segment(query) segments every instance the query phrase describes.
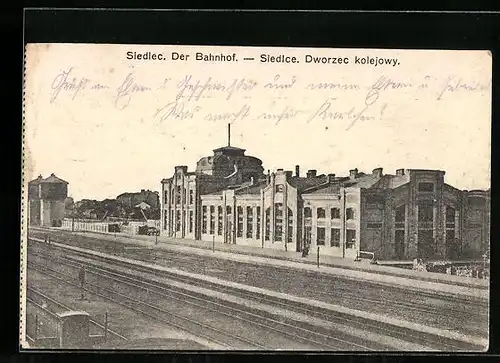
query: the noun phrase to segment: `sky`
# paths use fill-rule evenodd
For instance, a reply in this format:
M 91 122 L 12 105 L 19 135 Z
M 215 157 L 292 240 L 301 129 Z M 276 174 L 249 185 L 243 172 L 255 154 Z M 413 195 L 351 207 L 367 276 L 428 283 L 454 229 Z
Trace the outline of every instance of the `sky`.
M 213 149 L 227 144 L 227 123 L 231 122 L 231 145 L 246 148 L 246 154 L 261 158 L 265 170 L 292 170 L 299 164 L 303 175 L 309 169 L 317 169 L 319 173 L 345 175 L 354 168 L 368 173 L 379 166 L 392 175 L 399 168 L 445 170 L 445 182 L 461 189 L 482 189 L 490 187 L 491 73 L 491 55 L 485 51 L 426 51 L 358 49 L 328 49 L 107 45 L 36 44 L 28 46 L 25 80 L 24 161 L 23 166 L 25 181 L 53 173 L 69 182 L 69 195 L 76 200 L 114 198 L 119 194 L 143 189 L 160 190 L 160 180 L 172 176 L 174 165 L 187 165 L 193 171 L 199 158 L 212 154 Z M 235 55 L 238 61 L 210 62 L 196 59 L 196 53 Z M 294 57 L 298 63 L 261 62 L 261 54 L 277 57 Z M 139 54 L 162 54 L 163 60 L 127 59 L 127 52 Z M 172 53 L 189 55 L 188 60 L 172 59 Z M 387 59 L 389 64 L 369 64 Z

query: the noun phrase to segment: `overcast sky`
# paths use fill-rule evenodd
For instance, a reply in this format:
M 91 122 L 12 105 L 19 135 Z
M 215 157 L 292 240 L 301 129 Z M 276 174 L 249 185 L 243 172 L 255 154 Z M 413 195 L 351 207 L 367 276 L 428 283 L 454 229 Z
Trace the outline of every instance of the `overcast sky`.
M 441 169 L 446 171 L 445 181 L 461 190 L 490 188 L 491 68 L 491 58 L 488 52 L 316 49 L 226 48 L 224 54 L 236 54 L 238 61 L 213 63 L 194 60 L 196 52 L 220 54 L 221 48 L 196 47 L 93 45 L 33 45 L 28 48 L 25 105 L 25 176 L 27 180 L 52 173 L 69 182 L 69 195 L 77 200 L 112 198 L 125 191 L 131 192 L 143 189 L 160 190 L 160 179 L 172 176 L 174 165 L 187 165 L 192 171 L 201 157 L 211 155 L 213 149 L 227 144 L 227 118 L 233 119 L 231 144 L 247 149 L 247 154 L 262 159 L 265 170 L 280 168 L 291 170 L 298 164 L 303 175 L 308 169 L 345 176 L 352 167 L 367 172 L 382 166 L 385 173 L 393 173 L 399 168 Z M 260 54 L 295 56 L 299 64 L 260 63 Z M 168 60 L 126 60 L 127 51 L 160 53 Z M 306 63 L 306 53 L 318 59 L 330 56 L 330 64 Z M 173 51 L 192 55 L 188 61 L 170 60 Z M 348 59 L 349 64 L 332 64 L 334 58 Z M 374 66 L 368 57 L 376 61 L 399 62 Z M 356 56 L 365 59 L 367 64 L 355 64 Z M 336 84 L 324 89 L 320 83 Z M 206 87 L 193 89 L 198 84 Z

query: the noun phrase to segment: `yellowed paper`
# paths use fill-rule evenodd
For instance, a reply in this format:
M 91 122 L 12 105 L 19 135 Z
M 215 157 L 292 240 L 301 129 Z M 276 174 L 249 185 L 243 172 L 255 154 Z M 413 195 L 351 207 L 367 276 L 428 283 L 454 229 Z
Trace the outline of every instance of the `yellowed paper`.
M 74 235 L 116 240 L 108 224 L 120 223 L 119 237 L 138 238 L 156 251 L 170 244 L 211 247 L 244 246 L 250 251 L 273 251 L 261 258 L 288 257 L 306 267 L 344 274 L 342 269 L 365 272 L 350 278 L 389 284 L 384 268 L 407 280 L 406 286 L 427 291 L 448 291 L 449 296 L 436 302 L 419 297 L 408 303 L 418 314 L 429 314 L 428 322 L 388 310 L 394 302 L 376 297 L 387 309 L 370 310 L 339 294 L 335 306 L 377 315 L 377 324 L 407 324 L 424 335 L 446 337 L 448 344 L 439 345 L 370 331 L 360 338 L 362 328 L 297 310 L 279 311 L 227 297 L 231 304 L 255 310 L 256 314 L 284 314 L 296 325 L 314 332 L 299 339 L 290 337 L 299 330 L 273 332 L 269 344 L 251 336 L 267 334 L 245 321 L 239 342 L 228 341 L 226 348 L 214 331 L 181 327 L 156 320 L 149 333 L 126 331 L 127 341 L 171 337 L 197 342 L 190 349 L 251 349 L 270 350 L 281 349 L 316 350 L 484 350 L 487 345 L 488 303 L 480 304 L 476 331 L 430 322 L 437 311 L 445 315 L 444 301 L 449 301 L 450 317 L 459 309 L 472 310 L 476 300 L 485 299 L 489 291 L 486 271 L 462 276 L 452 272 L 470 265 L 471 272 L 489 265 L 489 204 L 491 145 L 491 100 L 492 60 L 490 51 L 293 48 L 90 44 L 27 44 L 26 53 L 24 107 L 22 243 L 23 264 L 21 290 L 21 345 L 42 348 L 65 348 L 61 341 L 39 339 L 44 334 L 60 335 L 64 327 L 38 333 L 39 343 L 29 343 L 26 337 L 27 287 L 30 283 L 28 228 L 33 231 L 38 253 L 48 234 L 59 244 Z M 157 217 L 148 218 L 141 208 L 150 209 L 152 204 L 146 198 L 130 206 L 130 212 L 100 211 L 98 206 L 82 215 L 75 206 L 83 200 L 115 200 L 124 192 L 157 192 Z M 148 223 L 160 236 L 140 236 L 124 221 L 135 207 L 139 226 Z M 273 291 L 292 295 L 291 299 L 306 298 L 292 288 L 282 272 L 276 274 Z M 207 172 L 202 162 L 215 163 L 218 147 L 231 164 L 223 176 L 215 166 Z M 42 185 L 50 185 L 63 193 L 43 207 Z M 51 297 L 70 306 L 74 298 L 58 290 L 50 291 Z M 247 155 L 234 162 L 227 147 L 244 148 Z M 300 302 L 302 306 L 334 302 L 318 296 Z M 256 262 L 233 247 L 236 259 Z M 350 336 L 337 345 L 331 340 L 337 333 Z M 116 347 L 94 339 L 91 348 Z M 28 196 L 29 183 L 38 179 L 44 183 L 34 182 L 34 198 Z M 249 279 L 244 286 L 268 288 Z M 442 272 L 429 271 L 440 263 L 446 265 Z M 193 251 L 176 250 L 177 255 L 193 256 Z M 428 271 L 417 271 L 421 258 Z M 248 154 L 262 161 L 253 166 Z M 117 306 L 109 315 L 118 320 Z M 75 266 L 65 272 L 76 277 Z M 235 203 L 229 217 L 229 198 Z M 215 278 L 208 268 L 202 275 Z M 363 288 L 354 286 L 364 300 Z M 226 316 L 228 328 L 236 323 Z M 425 213 L 424 202 L 430 203 L 429 213 Z M 42 281 L 41 270 L 33 281 Z M 93 319 L 91 305 L 85 311 Z M 173 195 L 178 185 L 179 201 Z M 78 311 L 87 305 L 77 302 Z M 464 294 L 457 301 L 452 294 Z M 369 202 L 376 193 L 378 202 Z M 189 202 L 192 187 L 194 202 Z

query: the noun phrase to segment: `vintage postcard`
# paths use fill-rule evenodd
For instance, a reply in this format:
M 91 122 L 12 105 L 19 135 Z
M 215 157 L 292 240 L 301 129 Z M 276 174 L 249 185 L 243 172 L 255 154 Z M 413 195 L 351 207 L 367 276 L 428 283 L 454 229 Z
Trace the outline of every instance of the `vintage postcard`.
M 27 44 L 25 51 L 22 214 L 21 328 L 19 341 L 23 350 L 103 349 L 274 351 L 400 351 L 483 352 L 489 348 L 490 195 L 492 54 L 488 51 L 189 46 L 167 45 L 61 44 Z

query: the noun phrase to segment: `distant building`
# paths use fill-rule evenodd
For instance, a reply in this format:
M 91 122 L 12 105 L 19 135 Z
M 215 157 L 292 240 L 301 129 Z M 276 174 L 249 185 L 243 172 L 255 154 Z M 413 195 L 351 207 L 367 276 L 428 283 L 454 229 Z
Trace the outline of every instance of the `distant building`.
M 158 209 L 160 205 L 159 200 L 159 193 L 156 191 L 152 191 L 143 189 L 139 192 L 131 193 L 123 193 L 117 196 L 117 200 L 126 207 L 133 208 L 134 206 L 143 202 L 148 204 L 152 208 Z
M 172 177 L 162 180 L 161 217 L 161 233 L 173 237 L 251 245 L 266 248 L 276 248 L 300 251 L 307 245 L 313 252 L 319 246 L 321 253 L 354 259 L 359 251 L 373 252 L 378 259 L 410 260 L 415 258 L 440 259 L 478 258 L 488 249 L 490 240 L 490 190 L 461 191 L 444 182 L 444 170 L 398 169 L 395 174 L 384 174 L 382 168 L 376 168 L 368 175 L 353 168 L 348 176 L 318 175 L 316 170 L 309 170 L 305 176 L 300 176 L 298 165 L 294 173 L 282 170 L 264 175 L 260 160 L 244 154 L 245 150 L 229 146 L 213 150 L 215 155 L 199 159 L 195 172 L 187 172 L 187 166 L 176 166 Z
M 65 216 L 65 202 L 68 192 L 68 182 L 59 178 L 52 173 L 50 176 L 44 179 L 41 175 L 36 179 L 29 182 L 28 187 L 29 217 L 29 224 L 35 226 L 61 226 L 63 220 Z

